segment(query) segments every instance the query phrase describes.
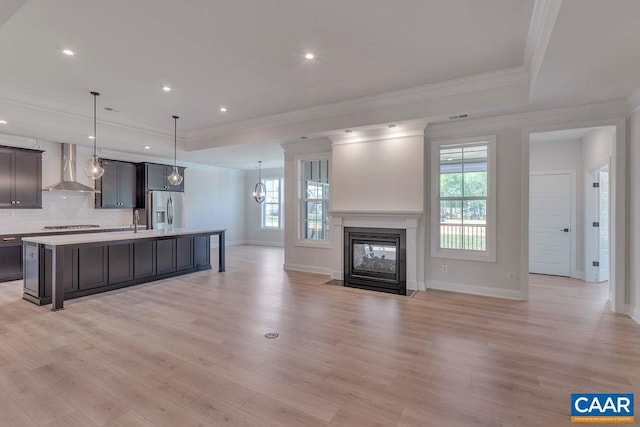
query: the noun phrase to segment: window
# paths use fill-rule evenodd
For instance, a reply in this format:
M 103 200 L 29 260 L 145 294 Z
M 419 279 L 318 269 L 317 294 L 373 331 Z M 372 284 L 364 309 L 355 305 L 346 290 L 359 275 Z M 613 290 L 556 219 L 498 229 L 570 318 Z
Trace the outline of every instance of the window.
M 328 215 L 329 193 L 329 163 L 328 159 L 322 159 L 318 160 L 303 160 L 301 163 L 301 232 L 302 239 L 307 240 L 312 240 L 325 241 L 329 240 L 329 220 Z
M 434 171 L 437 175 L 434 180 L 435 187 L 434 220 L 434 256 L 468 259 L 482 259 L 495 262 L 495 195 L 493 195 L 495 170 L 494 152 L 495 138 L 491 138 L 440 142 L 434 145 Z
M 280 178 L 268 178 L 261 181 L 265 185 L 266 191 L 265 201 L 261 204 L 262 212 L 261 227 L 267 229 L 281 229 L 282 227 L 281 203 L 282 187 Z

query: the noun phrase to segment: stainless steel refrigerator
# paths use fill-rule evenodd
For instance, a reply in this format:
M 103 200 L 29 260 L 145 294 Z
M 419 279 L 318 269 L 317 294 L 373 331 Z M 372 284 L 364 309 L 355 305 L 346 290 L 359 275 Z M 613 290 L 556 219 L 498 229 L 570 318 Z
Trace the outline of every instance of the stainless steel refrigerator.
M 184 193 L 180 192 L 160 191 L 147 191 L 147 228 L 158 229 L 163 229 L 180 228 L 184 227 Z

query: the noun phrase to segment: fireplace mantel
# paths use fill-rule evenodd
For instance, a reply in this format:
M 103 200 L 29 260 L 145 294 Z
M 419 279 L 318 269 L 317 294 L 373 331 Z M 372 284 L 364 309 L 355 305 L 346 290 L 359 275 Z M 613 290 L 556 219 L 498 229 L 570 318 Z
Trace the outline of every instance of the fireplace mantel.
M 418 219 L 424 214 L 424 210 L 403 210 L 385 209 L 383 210 L 330 210 L 329 213 L 332 217 L 371 217 L 394 218 L 394 217 L 401 218 L 413 218 Z
M 352 227 L 393 228 L 406 230 L 407 256 L 406 275 L 407 289 L 418 290 L 418 256 L 417 243 L 419 220 L 424 214 L 424 210 L 400 210 L 386 209 L 384 210 L 332 210 L 328 212 L 332 219 L 332 223 L 334 242 L 338 243 L 337 247 L 344 248 L 343 227 Z M 336 251 L 333 262 L 333 278 L 343 280 L 343 271 L 344 255 L 342 250 Z

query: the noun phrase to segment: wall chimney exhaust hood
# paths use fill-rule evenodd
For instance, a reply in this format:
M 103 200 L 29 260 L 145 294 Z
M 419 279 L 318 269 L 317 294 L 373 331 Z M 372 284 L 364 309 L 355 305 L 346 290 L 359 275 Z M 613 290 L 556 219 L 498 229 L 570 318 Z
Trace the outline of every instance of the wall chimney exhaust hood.
M 70 192 L 93 193 L 99 193 L 100 191 L 80 183 L 76 182 L 76 144 L 61 143 L 61 181 L 55 184 L 43 188 L 43 191 L 63 191 Z

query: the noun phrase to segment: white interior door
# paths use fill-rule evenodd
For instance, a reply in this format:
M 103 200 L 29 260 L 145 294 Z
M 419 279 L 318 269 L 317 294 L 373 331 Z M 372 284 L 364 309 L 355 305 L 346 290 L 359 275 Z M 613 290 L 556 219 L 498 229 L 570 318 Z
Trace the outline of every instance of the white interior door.
M 575 231 L 571 229 L 571 174 L 544 174 L 544 175 L 530 175 L 530 197 L 529 266 L 530 272 L 534 273 L 567 276 L 571 276 L 571 233 Z

